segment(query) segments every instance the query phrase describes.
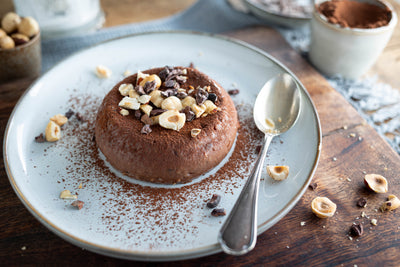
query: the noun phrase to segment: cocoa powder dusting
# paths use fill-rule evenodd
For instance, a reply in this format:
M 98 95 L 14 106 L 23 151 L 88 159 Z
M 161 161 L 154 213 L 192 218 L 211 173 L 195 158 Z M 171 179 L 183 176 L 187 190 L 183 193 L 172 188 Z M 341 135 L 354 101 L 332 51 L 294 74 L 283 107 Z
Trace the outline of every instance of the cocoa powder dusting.
M 102 210 L 102 215 L 94 225 L 99 228 L 94 230 L 115 239 L 115 242 L 129 242 L 128 247 L 144 247 L 155 250 L 160 247 L 175 248 L 182 246 L 181 242 L 188 236 L 197 236 L 199 232 L 197 224 L 204 222 L 193 221 L 193 214 L 204 214 L 204 218 L 211 217 L 203 201 L 209 199 L 211 192 L 219 192 L 222 196 L 233 195 L 233 189 L 242 187 L 252 168 L 252 164 L 256 158 L 256 147 L 261 144 L 263 137 L 261 132 L 257 130 L 252 118 L 252 109 L 250 105 L 238 105 L 238 110 L 240 126 L 234 150 L 228 162 L 215 173 L 198 182 L 177 188 L 150 187 L 131 183 L 117 176 L 108 168 L 100 157 L 96 144 L 92 139 L 94 132 L 96 114 L 102 100 L 99 96 L 76 95 L 70 99 L 67 109 L 71 109 L 85 115 L 84 122 L 73 116 L 63 130 L 63 138 L 53 145 L 65 153 L 64 158 L 67 162 L 66 169 L 66 175 L 59 175 L 57 182 L 65 188 L 77 188 L 79 184 L 83 185 L 82 189 L 76 189 L 80 195 L 79 199 L 85 202 L 85 210 L 93 209 Z M 125 231 L 125 236 L 123 238 L 114 231 Z
M 365 29 L 370 28 L 376 28 L 388 25 L 392 17 L 390 9 L 387 7 L 384 8 L 380 6 L 372 4 L 367 3 L 348 0 L 333 0 L 321 3 L 317 8 L 319 13 L 323 14 L 327 18 L 330 23 L 334 24 L 338 24 L 343 27 L 357 28 L 361 28 Z

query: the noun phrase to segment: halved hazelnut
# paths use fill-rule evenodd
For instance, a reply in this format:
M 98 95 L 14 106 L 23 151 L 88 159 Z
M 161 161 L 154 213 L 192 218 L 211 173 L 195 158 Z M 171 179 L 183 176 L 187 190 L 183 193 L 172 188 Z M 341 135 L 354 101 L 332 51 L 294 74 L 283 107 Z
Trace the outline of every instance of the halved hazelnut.
M 151 75 L 150 75 L 142 79 L 139 83 L 140 86 L 144 87 L 147 82 L 150 82 L 155 81 L 156 83 L 156 88 L 155 86 L 156 91 L 161 85 L 161 82 L 162 84 L 160 77 L 155 74 Z
M 96 75 L 100 78 L 108 78 L 110 77 L 112 73 L 110 69 L 102 65 L 98 65 L 96 68 Z
M 131 98 L 126 96 L 119 102 L 119 106 L 123 108 L 134 110 L 138 110 L 140 108 L 140 104 L 137 100 L 136 98 Z
M 150 101 L 157 107 L 159 108 L 161 107 L 161 103 L 165 100 L 164 99 L 161 94 L 161 91 L 159 90 L 155 90 L 153 91 L 149 94 L 151 97 Z
M 70 191 L 68 190 L 63 190 L 60 194 L 60 198 L 65 199 L 77 199 L 77 196 L 76 195 L 72 195 Z
M 197 128 L 193 128 L 192 130 L 191 128 L 191 136 L 194 137 L 195 137 L 200 134 L 201 130 L 202 129 Z
M 152 111 L 153 107 L 151 105 L 145 104 L 140 106 L 140 110 L 141 110 L 150 117 L 150 112 Z
M 133 90 L 133 85 L 131 84 L 121 84 L 118 89 L 121 95 L 124 96 L 128 96 L 130 91 Z
M 159 123 L 161 127 L 178 131 L 184 126 L 186 118 L 185 114 L 180 112 L 176 110 L 168 110 L 160 115 L 159 119 Z
M 192 105 L 196 104 L 196 102 L 195 98 L 191 97 L 192 96 L 188 96 L 186 97 L 181 101 L 183 109 L 184 108 L 187 106 L 191 107 Z
M 142 104 L 146 104 L 150 102 L 151 96 L 149 95 L 142 95 L 138 97 L 138 102 Z
M 50 120 L 54 122 L 58 125 L 61 126 L 68 122 L 68 118 L 65 116 L 61 114 L 57 114 L 50 118 Z
M 400 207 L 400 201 L 398 197 L 394 195 L 389 195 L 388 197 L 388 201 L 384 202 L 382 206 L 381 207 L 381 211 L 389 211 L 394 210 Z
M 171 110 L 176 110 L 180 111 L 182 109 L 182 105 L 180 99 L 175 96 L 171 96 L 167 98 L 161 103 L 161 107 L 162 109 Z
M 129 111 L 125 109 L 121 108 L 122 109 L 118 112 L 123 116 L 128 116 L 129 115 Z
M 289 173 L 289 166 L 267 166 L 267 171 L 269 175 L 269 176 L 275 180 L 280 181 L 284 180 L 288 177 Z
M 45 136 L 47 141 L 50 142 L 54 142 L 60 139 L 61 135 L 61 129 L 59 125 L 52 121 L 50 121 L 47 125 L 46 129 L 45 130 Z
M 317 217 L 322 218 L 332 217 L 333 216 L 335 212 L 337 207 L 335 203 L 332 202 L 329 198 L 325 197 L 318 197 L 314 198 L 311 204 L 312 211 Z
M 364 182 L 368 188 L 369 188 L 375 192 L 378 193 L 386 193 L 388 190 L 388 184 L 387 180 L 383 176 L 376 174 L 366 174 L 364 178 Z

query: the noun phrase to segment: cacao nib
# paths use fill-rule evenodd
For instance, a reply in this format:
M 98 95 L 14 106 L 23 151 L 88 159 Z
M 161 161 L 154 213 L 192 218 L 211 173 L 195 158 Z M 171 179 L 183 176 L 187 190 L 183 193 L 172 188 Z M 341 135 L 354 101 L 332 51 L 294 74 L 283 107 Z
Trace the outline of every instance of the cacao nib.
M 240 90 L 239 92 L 239 89 L 231 89 L 233 90 L 228 90 L 228 94 L 232 95 L 236 95 L 239 94 Z
M 168 89 L 166 90 L 161 92 L 161 95 L 165 97 L 176 96 L 177 92 L 177 89 Z
M 151 125 L 152 123 L 153 125 L 153 120 L 146 114 L 144 114 L 142 115 L 140 120 L 145 124 Z
M 146 126 L 145 124 L 141 130 L 141 133 L 144 134 L 148 134 L 152 132 L 151 128 L 149 124 L 146 124 Z
M 135 110 L 134 114 L 135 118 L 140 120 L 142 116 L 142 112 L 139 110 Z
M 169 88 L 173 88 L 177 82 L 174 80 L 169 80 L 165 82 L 164 85 L 165 87 Z
M 367 203 L 367 199 L 364 197 L 363 197 L 359 199 L 356 204 L 358 207 L 365 207 Z
M 214 104 L 215 104 L 217 100 L 217 95 L 213 93 L 209 93 L 208 96 L 208 100 L 212 101 Z
M 317 187 L 317 183 L 310 183 L 309 187 L 311 190 L 315 190 Z
M 163 70 L 160 71 L 158 77 L 159 75 L 160 79 L 165 80 L 173 68 L 169 67 L 170 66 L 165 66 Z
M 195 63 L 191 62 L 190 61 L 189 68 L 195 68 L 194 64 Z
M 156 89 L 156 81 L 153 80 L 153 81 L 146 82 L 143 88 L 146 94 L 149 94 Z
M 146 94 L 143 87 L 139 85 L 138 84 L 135 88 L 135 90 L 139 95 L 143 95 Z
M 184 99 L 185 98 L 188 96 L 187 93 L 182 91 L 183 92 L 178 92 L 176 96 L 180 99 Z
M 176 76 L 175 80 L 179 83 L 182 84 L 186 82 L 187 78 L 186 76 L 178 75 L 180 76 Z
M 152 109 L 150 113 L 150 116 L 157 116 L 167 111 L 166 109 Z
M 186 106 L 185 108 L 181 110 L 181 113 L 184 113 L 186 117 L 186 121 L 188 122 L 192 121 L 195 117 L 195 113 L 192 111 L 191 110 L 189 106 Z
M 202 88 L 199 88 L 196 93 L 196 103 L 199 105 L 203 104 L 208 98 L 208 92 Z
M 216 217 L 225 216 L 226 214 L 226 213 L 225 209 L 221 208 L 219 209 L 213 209 L 211 213 L 212 216 Z
M 353 224 L 350 229 L 350 235 L 357 237 L 362 235 L 363 233 L 363 227 L 361 223 L 356 223 L 358 224 Z
M 212 197 L 207 204 L 207 207 L 210 208 L 214 208 L 220 203 L 221 197 L 221 196 L 217 194 L 213 194 Z
M 35 142 L 40 143 L 44 143 L 46 141 L 44 136 L 42 132 L 41 134 L 35 137 Z
M 66 117 L 69 119 L 73 116 L 75 112 L 73 110 L 69 109 L 65 114 L 65 118 Z

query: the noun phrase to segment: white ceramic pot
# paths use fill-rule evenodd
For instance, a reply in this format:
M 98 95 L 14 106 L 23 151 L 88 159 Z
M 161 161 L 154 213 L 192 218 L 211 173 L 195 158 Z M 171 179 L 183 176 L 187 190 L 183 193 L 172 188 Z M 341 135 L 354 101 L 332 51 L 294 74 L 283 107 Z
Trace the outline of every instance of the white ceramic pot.
M 346 78 L 355 79 L 362 75 L 372 66 L 383 50 L 388 42 L 397 23 L 397 15 L 392 6 L 385 1 L 371 0 L 357 0 L 360 2 L 365 2 L 378 5 L 383 7 L 386 6 L 392 11 L 392 18 L 387 26 L 371 29 L 343 28 L 338 25 L 329 23 L 326 18 L 314 9 L 311 25 L 311 40 L 309 57 L 313 65 L 321 72 L 329 76 L 339 74 Z M 316 0 L 317 5 L 327 0 Z

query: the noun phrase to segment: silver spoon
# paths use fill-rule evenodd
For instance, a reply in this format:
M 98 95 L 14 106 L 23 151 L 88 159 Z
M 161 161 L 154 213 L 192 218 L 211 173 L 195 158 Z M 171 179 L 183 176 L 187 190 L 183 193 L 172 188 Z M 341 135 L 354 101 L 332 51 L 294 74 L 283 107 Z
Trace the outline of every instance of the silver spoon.
M 300 93 L 296 82 L 289 74 L 281 74 L 270 80 L 263 86 L 256 99 L 253 112 L 254 121 L 258 129 L 265 134 L 264 141 L 255 165 L 238 199 L 219 233 L 218 240 L 225 252 L 232 255 L 242 255 L 253 249 L 256 243 L 257 235 L 257 203 L 260 177 L 262 172 L 264 161 L 269 145 L 273 138 L 285 132 L 291 128 L 297 119 L 300 109 Z

